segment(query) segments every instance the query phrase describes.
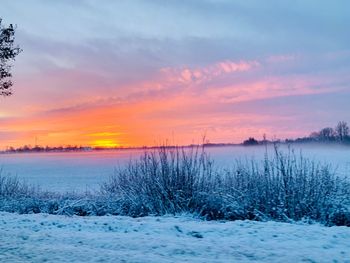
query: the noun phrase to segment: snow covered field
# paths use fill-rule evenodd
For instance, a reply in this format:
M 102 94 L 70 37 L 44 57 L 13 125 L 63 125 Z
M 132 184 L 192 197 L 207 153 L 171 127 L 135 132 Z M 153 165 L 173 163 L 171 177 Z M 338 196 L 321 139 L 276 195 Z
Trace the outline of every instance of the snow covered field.
M 232 222 L 202 221 L 185 216 L 177 217 L 152 217 L 136 218 L 114 216 L 92 217 L 68 217 L 42 214 L 22 215 L 0 212 L 0 262 L 149 262 L 306 262 L 350 262 L 350 227 L 325 227 L 317 224 L 313 225 L 294 224 L 270 222 L 236 221 Z
M 64 153 L 40 153 L 4 154 L 0 155 L 0 166 L 5 174 L 10 173 L 24 179 L 29 183 L 39 185 L 45 190 L 62 192 L 71 191 L 78 191 L 93 190 L 99 188 L 99 184 L 107 180 L 109 176 L 113 174 L 115 167 L 125 164 L 131 159 L 138 158 L 144 151 L 143 150 L 133 150 L 84 152 Z M 304 156 L 320 162 L 326 162 L 332 164 L 339 174 L 350 174 L 350 147 L 339 145 L 330 146 L 314 145 L 293 145 L 296 153 L 302 152 Z M 265 147 L 247 147 L 235 146 L 233 147 L 208 147 L 206 150 L 214 160 L 217 165 L 223 167 L 227 167 L 231 166 L 235 159 L 249 159 L 254 158 L 258 160 L 264 159 Z M 272 147 L 269 148 L 270 153 L 273 157 Z

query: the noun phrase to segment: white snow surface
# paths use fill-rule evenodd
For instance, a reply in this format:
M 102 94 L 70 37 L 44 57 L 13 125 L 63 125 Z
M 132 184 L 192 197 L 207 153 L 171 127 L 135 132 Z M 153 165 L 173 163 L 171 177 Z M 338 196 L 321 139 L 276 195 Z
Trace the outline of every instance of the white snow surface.
M 99 189 L 100 184 L 106 181 L 113 174 L 116 167 L 122 167 L 131 160 L 138 159 L 144 152 L 144 150 L 136 149 L 124 150 L 106 151 L 78 152 L 29 153 L 7 154 L 0 154 L 0 166 L 5 174 L 17 175 L 28 183 L 38 185 L 45 190 L 54 191 L 63 193 L 73 191 L 82 192 Z M 350 174 L 350 147 L 341 145 L 330 146 L 301 144 L 292 146 L 297 156 L 301 151 L 303 156 L 321 163 L 329 163 L 336 169 L 337 175 L 341 176 Z M 232 167 L 233 163 L 238 159 L 243 161 L 253 159 L 263 161 L 266 151 L 265 147 L 259 146 L 255 147 L 233 146 L 229 147 L 209 147 L 205 150 L 213 159 L 218 167 Z M 270 157 L 274 157 L 274 150 L 272 146 L 267 149 Z M 280 148 L 286 152 L 288 151 L 286 145 Z
M 22 215 L 10 213 L 0 212 L 0 262 L 148 262 L 319 262 L 350 262 L 350 228 L 344 227 L 327 227 L 316 224 L 310 225 L 273 222 L 236 221 L 232 222 L 204 221 L 187 216 L 177 216 L 132 218 L 119 216 L 85 217 L 70 217 L 42 214 Z

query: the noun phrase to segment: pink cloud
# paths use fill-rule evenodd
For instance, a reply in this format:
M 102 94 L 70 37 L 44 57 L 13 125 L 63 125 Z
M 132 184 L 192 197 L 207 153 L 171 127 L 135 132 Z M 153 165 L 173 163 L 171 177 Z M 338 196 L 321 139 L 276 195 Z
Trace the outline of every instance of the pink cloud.
M 267 77 L 259 79 L 255 79 L 248 81 L 235 83 L 231 85 L 219 87 L 215 89 L 210 89 L 206 90 L 206 97 L 219 101 L 223 103 L 234 103 L 239 102 L 273 98 L 286 96 L 305 95 L 318 94 L 331 92 L 335 92 L 336 88 L 327 86 L 326 81 L 321 78 L 300 78 L 296 76 L 280 77 Z
M 190 84 L 191 83 L 196 83 L 196 84 L 208 81 L 224 75 L 227 75 L 239 72 L 243 72 L 251 70 L 256 67 L 257 67 L 261 64 L 256 61 L 243 61 L 235 62 L 227 60 L 210 65 L 206 67 L 194 68 L 165 68 L 161 69 L 161 73 L 165 74 L 168 80 L 175 82 Z

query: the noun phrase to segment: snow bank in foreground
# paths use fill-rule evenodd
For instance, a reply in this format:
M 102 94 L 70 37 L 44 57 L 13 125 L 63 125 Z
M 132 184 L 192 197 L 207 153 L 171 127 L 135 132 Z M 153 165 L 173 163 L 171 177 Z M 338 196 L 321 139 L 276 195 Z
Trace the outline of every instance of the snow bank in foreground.
M 326 227 L 319 225 L 306 225 L 269 222 L 237 221 L 224 223 L 216 221 L 206 222 L 187 217 L 153 217 L 135 218 L 115 216 L 92 217 L 67 217 L 42 214 L 28 215 L 22 215 L 0 212 L 0 262 L 172 262 L 235 262 L 239 261 L 280 262 L 298 262 L 302 261 L 311 262 L 350 262 L 350 228 L 344 227 Z

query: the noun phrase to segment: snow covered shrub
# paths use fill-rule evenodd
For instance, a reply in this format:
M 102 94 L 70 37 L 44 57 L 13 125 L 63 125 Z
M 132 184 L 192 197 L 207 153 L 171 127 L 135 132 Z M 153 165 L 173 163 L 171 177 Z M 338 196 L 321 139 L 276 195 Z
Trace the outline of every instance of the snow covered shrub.
M 204 211 L 204 207 L 209 205 L 209 198 L 211 203 L 216 202 L 215 206 L 215 210 L 222 206 L 222 195 L 216 192 L 220 186 L 220 176 L 213 168 L 213 163 L 202 147 L 194 147 L 190 148 L 178 147 L 172 148 L 162 147 L 154 151 L 146 151 L 141 158 L 130 162 L 126 168 L 122 168 L 116 171 L 115 175 L 110 178 L 108 182 L 104 183 L 101 188 L 103 195 L 107 195 L 114 199 L 119 200 L 122 205 L 119 209 L 121 214 L 141 215 L 154 214 L 160 215 L 168 213 L 190 212 L 197 213 Z
M 131 161 L 128 166 L 120 169 L 101 187 L 102 194 L 112 200 L 117 200 L 118 206 L 113 211 L 117 214 L 140 216 L 151 214 L 162 215 L 168 213 L 188 212 L 198 214 L 208 219 L 225 219 L 232 220 L 239 219 L 268 220 L 272 219 L 281 221 L 300 220 L 306 218 L 333 225 L 331 216 L 341 209 L 348 211 L 350 200 L 350 185 L 347 179 L 336 176 L 329 165 L 321 165 L 297 155 L 292 151 L 285 153 L 280 152 L 276 146 L 273 158 L 266 155 L 264 162 L 235 162 L 229 170 L 215 168 L 212 161 L 202 148 L 171 148 L 163 147 L 158 150 L 145 152 L 143 156 L 138 160 Z
M 0 211 L 14 212 L 22 214 L 35 213 L 65 214 L 70 215 L 99 215 L 97 209 L 92 209 L 92 204 L 97 201 L 94 198 L 90 201 L 81 202 L 82 199 L 86 200 L 88 194 L 76 194 L 72 193 L 60 194 L 42 191 L 37 187 L 32 186 L 21 180 L 15 176 L 7 175 L 2 175 L 0 172 Z M 76 205 L 79 200 L 80 202 L 80 206 Z
M 227 172 L 225 179 L 225 185 L 227 193 L 240 203 L 247 215 L 251 214 L 265 218 L 270 218 L 280 220 L 299 220 L 307 218 L 323 222 L 329 222 L 329 217 L 340 208 L 344 208 L 348 207 L 350 200 L 350 185 L 348 179 L 337 177 L 329 165 L 321 165 L 297 155 L 291 150 L 286 154 L 279 151 L 276 146 L 274 158 L 266 156 L 262 165 L 256 162 L 246 163 L 237 163 L 234 168 Z
M 31 186 L 27 184 L 16 176 L 7 175 L 3 175 L 3 173 L 1 169 L 0 171 L 0 198 L 3 197 L 11 197 L 18 196 L 16 197 L 22 196 L 20 197 L 27 196 L 32 196 L 35 192 L 36 191 L 35 187 Z

